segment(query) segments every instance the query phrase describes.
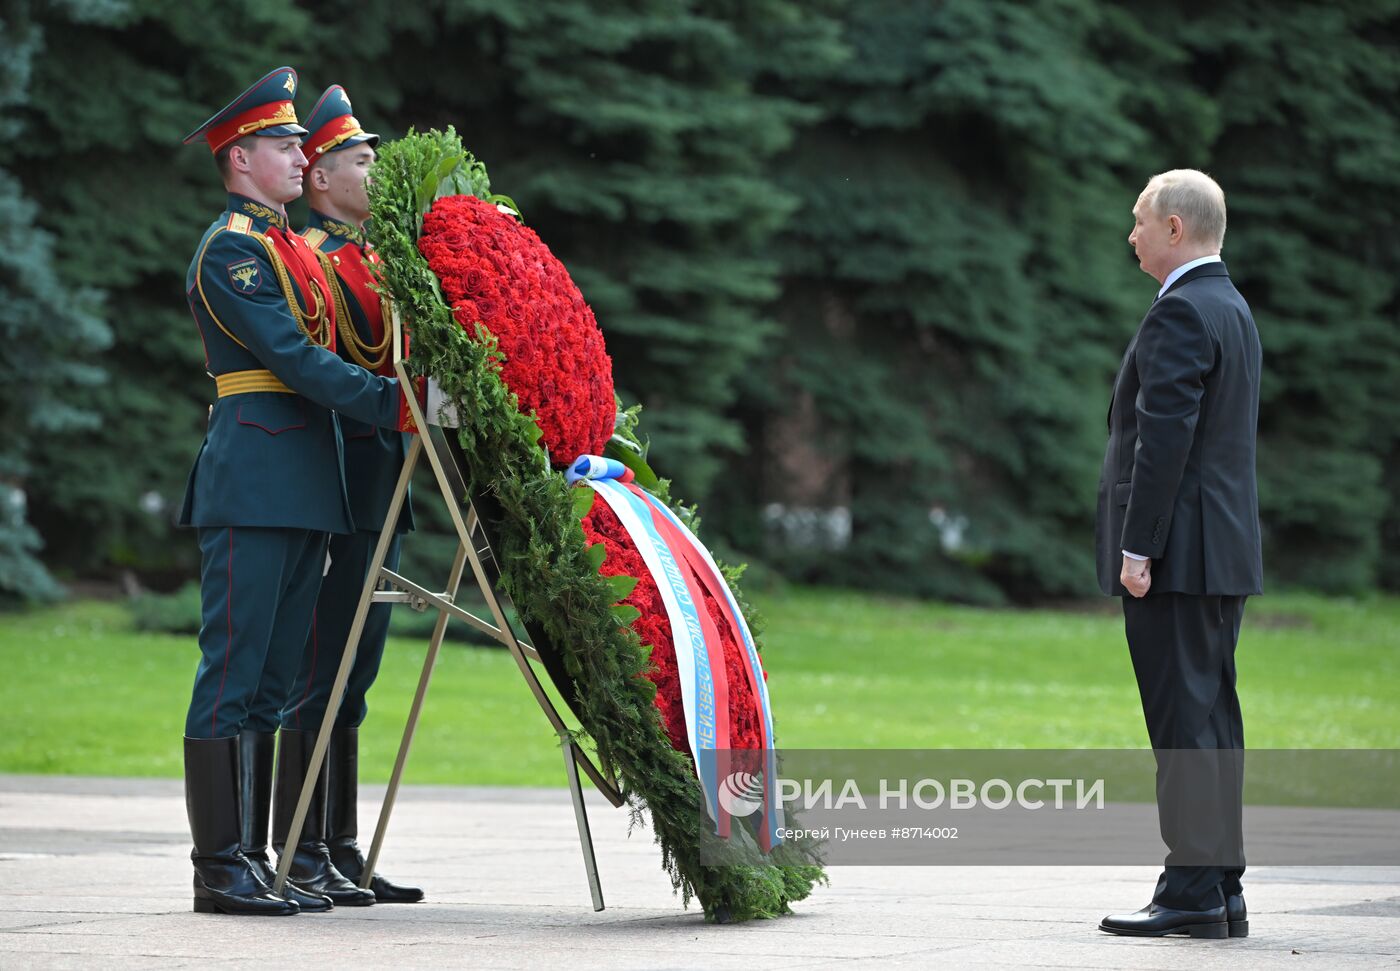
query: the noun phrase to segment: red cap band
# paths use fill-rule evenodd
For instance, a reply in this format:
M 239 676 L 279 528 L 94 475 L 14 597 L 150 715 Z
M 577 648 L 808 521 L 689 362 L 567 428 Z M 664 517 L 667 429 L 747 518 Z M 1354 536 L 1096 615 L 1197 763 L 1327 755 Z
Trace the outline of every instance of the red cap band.
M 365 133 L 357 119 L 352 115 L 344 115 L 333 119 L 308 138 L 303 146 L 308 162 L 308 167 L 331 150 L 350 138 Z
M 265 104 L 248 110 L 207 131 L 205 136 L 212 153 L 216 153 L 230 143 L 245 135 L 276 125 L 298 124 L 292 100 Z

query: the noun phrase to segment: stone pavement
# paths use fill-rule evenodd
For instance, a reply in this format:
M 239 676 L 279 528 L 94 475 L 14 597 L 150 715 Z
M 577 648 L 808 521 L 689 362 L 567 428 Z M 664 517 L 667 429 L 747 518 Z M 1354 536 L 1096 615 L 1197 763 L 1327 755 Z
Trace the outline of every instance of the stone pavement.
M 843 867 L 788 919 L 710 926 L 673 896 L 648 832 L 627 833 L 627 814 L 598 801 L 589 806 L 607 910 L 592 912 L 566 790 L 406 787 L 399 799 L 380 870 L 427 887 L 429 901 L 278 919 L 193 915 L 182 788 L 178 781 L 0 776 L 0 968 L 135 968 L 301 966 L 622 969 L 1031 967 L 1164 969 L 1253 968 L 1400 968 L 1400 867 L 1252 868 L 1246 880 L 1252 936 L 1228 941 L 1117 938 L 1094 929 L 1100 915 L 1145 904 L 1157 871 L 1141 867 Z M 377 807 L 383 789 L 365 787 L 362 807 Z

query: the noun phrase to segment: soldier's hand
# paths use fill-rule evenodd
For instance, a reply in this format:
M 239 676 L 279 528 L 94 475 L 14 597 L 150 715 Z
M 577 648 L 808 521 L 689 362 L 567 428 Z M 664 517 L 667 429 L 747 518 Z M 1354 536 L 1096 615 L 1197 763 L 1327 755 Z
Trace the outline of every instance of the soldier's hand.
M 443 427 L 457 428 L 462 424 L 455 405 L 443 392 L 437 381 L 431 375 L 427 381 L 427 388 L 425 416 L 429 423 Z

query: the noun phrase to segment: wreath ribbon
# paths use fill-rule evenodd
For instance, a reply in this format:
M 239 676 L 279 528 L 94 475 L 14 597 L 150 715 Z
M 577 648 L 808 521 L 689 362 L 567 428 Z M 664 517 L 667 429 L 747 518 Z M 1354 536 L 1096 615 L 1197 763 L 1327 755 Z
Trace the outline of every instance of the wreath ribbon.
M 657 583 L 675 638 L 687 733 L 707 804 L 720 837 L 730 836 L 730 817 L 717 797 L 721 775 L 729 775 L 728 689 L 722 638 L 708 611 L 703 608 L 702 590 L 718 604 L 723 618 L 744 646 L 745 678 L 760 709 L 765 785 L 759 844 L 765 853 L 782 841 L 783 816 L 780 799 L 770 704 L 756 646 L 730 589 L 707 549 L 665 504 L 633 483 L 633 472 L 618 461 L 595 455 L 582 455 L 566 469 L 566 478 L 572 483 L 584 483 L 605 499 L 629 534 Z M 706 713 L 714 711 L 714 733 L 708 733 Z

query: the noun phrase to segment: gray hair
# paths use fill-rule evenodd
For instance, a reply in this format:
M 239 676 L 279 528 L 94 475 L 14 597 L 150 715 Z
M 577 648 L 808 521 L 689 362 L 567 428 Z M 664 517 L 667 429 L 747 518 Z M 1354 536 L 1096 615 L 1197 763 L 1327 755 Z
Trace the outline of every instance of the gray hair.
M 1208 174 L 1194 169 L 1175 169 L 1155 175 L 1149 180 L 1142 194 L 1142 200 L 1158 217 L 1167 217 L 1174 214 L 1180 217 L 1187 237 L 1219 249 L 1223 243 L 1226 227 L 1226 208 L 1223 190 Z

